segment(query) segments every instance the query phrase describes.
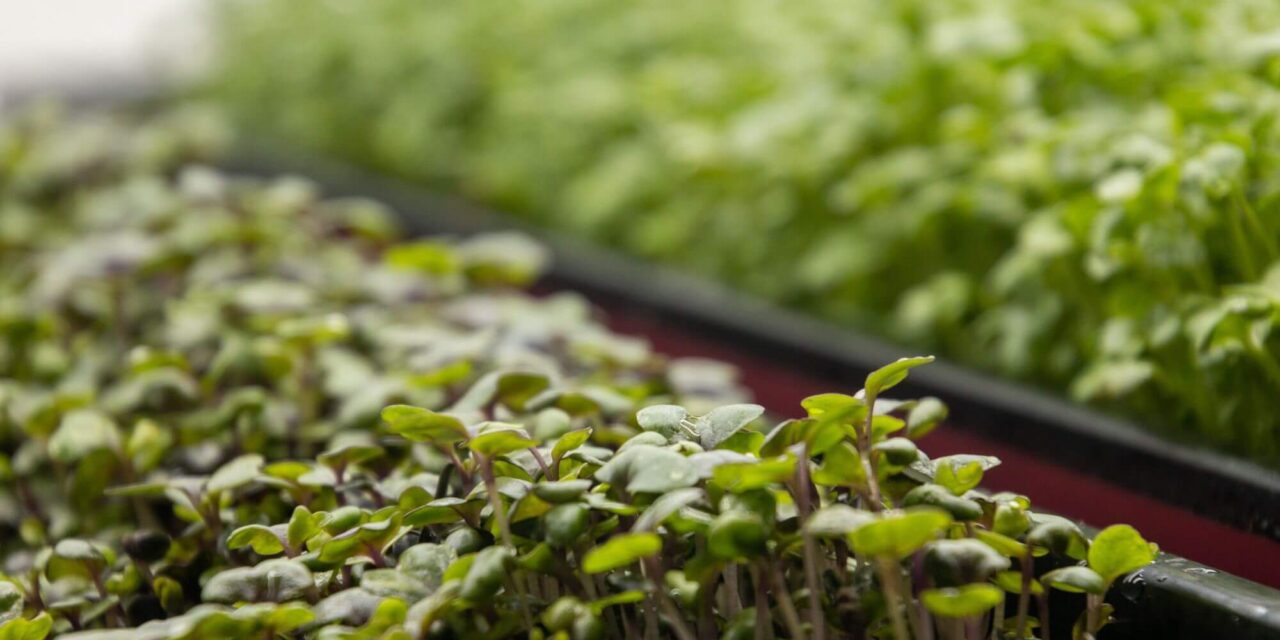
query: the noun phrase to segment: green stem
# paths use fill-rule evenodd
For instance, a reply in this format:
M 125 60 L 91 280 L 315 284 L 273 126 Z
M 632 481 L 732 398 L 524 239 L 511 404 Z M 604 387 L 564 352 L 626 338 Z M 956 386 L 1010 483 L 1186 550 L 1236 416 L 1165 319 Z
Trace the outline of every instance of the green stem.
M 658 606 L 667 618 L 672 629 L 678 640 L 695 640 L 695 634 L 687 625 L 679 609 L 671 599 L 663 585 L 664 573 L 661 561 L 657 558 L 651 557 L 646 559 L 643 564 L 645 572 L 649 574 L 650 581 L 654 583 L 654 594 Z
M 755 640 L 770 640 L 774 637 L 769 604 L 767 587 L 765 583 L 765 571 L 762 567 L 763 561 L 751 565 L 750 570 L 753 584 L 756 614 L 756 627 L 754 636 Z
M 797 464 L 796 473 L 797 504 L 802 535 L 804 576 L 808 595 L 808 614 L 810 625 L 816 640 L 825 640 L 825 623 L 819 590 L 817 563 L 817 554 L 814 539 L 804 528 L 811 512 L 810 495 L 811 482 L 809 476 L 809 451 L 807 442 L 803 447 L 800 459 Z
M 860 460 L 867 479 L 870 502 L 869 508 L 873 511 L 880 511 L 884 508 L 877 476 L 878 470 L 878 465 L 872 449 L 871 435 L 874 417 L 875 396 L 868 394 L 867 403 L 867 417 L 863 428 L 858 434 Z
M 770 577 L 777 595 L 776 599 L 783 618 L 784 624 L 788 627 L 788 632 L 793 640 L 804 640 L 806 636 L 799 617 L 790 596 L 791 592 L 776 562 L 771 558 L 768 560 Z
M 1032 550 L 1029 545 L 1020 561 L 1021 575 L 1020 591 L 1018 601 L 1015 627 L 1018 640 L 1023 640 L 1026 636 L 1026 626 L 1031 594 L 1031 585 L 1033 578 L 1033 555 Z
M 1047 593 L 1042 593 L 1037 599 L 1039 614 L 1039 620 L 1041 632 L 1041 640 L 1051 640 L 1050 611 Z
M 899 572 L 899 566 L 892 559 L 884 557 L 876 557 L 875 564 L 884 592 L 888 614 L 890 618 L 895 640 L 910 640 L 910 635 L 905 621 L 903 617 L 902 606 L 903 597 Z
M 487 457 L 476 454 L 476 459 L 480 468 L 488 499 L 500 532 L 504 545 L 514 552 L 516 549 L 507 518 L 497 487 L 492 461 Z M 527 629 L 533 629 L 533 621 L 526 601 L 524 588 L 522 582 L 508 575 L 508 582 L 512 585 L 519 602 L 519 609 Z

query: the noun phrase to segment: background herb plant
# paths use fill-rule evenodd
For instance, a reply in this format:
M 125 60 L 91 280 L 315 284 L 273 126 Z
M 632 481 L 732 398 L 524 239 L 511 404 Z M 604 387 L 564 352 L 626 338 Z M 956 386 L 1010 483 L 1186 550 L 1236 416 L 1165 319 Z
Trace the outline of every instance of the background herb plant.
M 757 294 L 1004 374 L 1033 381 L 1133 416 L 1171 436 L 1203 442 L 1273 465 L 1280 464 L 1280 421 L 1270 405 L 1280 380 L 1275 324 L 1280 277 L 1280 185 L 1276 181 L 1277 14 L 1268 0 L 818 1 L 784 5 L 766 0 L 640 3 L 375 0 L 352 12 L 339 5 L 304 6 L 282 1 L 226 3 L 217 93 L 252 126 L 483 201 L 546 224 L 736 284 Z
M 1077 637 L 1090 638 L 1108 623 L 1107 587 L 1155 558 L 1155 547 L 1123 524 L 1107 528 L 1091 541 L 1068 520 L 1033 512 L 1026 496 L 982 493 L 978 483 L 999 460 L 982 456 L 927 457 L 915 444 L 946 415 L 937 400 L 893 400 L 884 394 L 931 358 L 905 358 L 870 374 L 862 391 L 808 397 L 802 417 L 775 424 L 725 375 L 694 380 L 638 340 L 608 333 L 582 299 L 565 293 L 537 299 L 519 291 L 540 271 L 543 252 L 523 238 L 507 235 L 401 241 L 391 215 L 371 201 L 321 199 L 303 179 L 237 180 L 193 163 L 217 150 L 221 136 L 199 112 L 180 112 L 128 127 L 105 115 L 68 120 L 40 109 L 17 116 L 0 128 L 0 249 L 0 453 L 0 638 L 107 640 L 250 638 L 383 639 L 466 637 L 602 638 L 1049 638 L 1047 589 L 1082 592 Z

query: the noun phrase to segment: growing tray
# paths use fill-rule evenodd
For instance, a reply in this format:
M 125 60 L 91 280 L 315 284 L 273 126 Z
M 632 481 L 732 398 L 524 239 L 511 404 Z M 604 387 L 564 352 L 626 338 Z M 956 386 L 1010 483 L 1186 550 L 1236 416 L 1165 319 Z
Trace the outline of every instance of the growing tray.
M 935 395 L 952 406 L 950 426 L 931 437 L 931 450 L 968 449 L 1000 455 L 1013 472 L 1005 475 L 1009 488 L 1019 487 L 1041 503 L 1087 522 L 1131 521 L 1152 539 L 1245 576 L 1239 577 L 1169 554 L 1132 576 L 1111 596 L 1120 622 L 1103 633 L 1104 638 L 1280 638 L 1280 592 L 1247 579 L 1280 584 L 1280 473 L 1215 452 L 1164 441 L 1134 425 L 1026 387 L 943 362 L 916 371 L 906 384 L 903 395 Z M 223 164 L 231 172 L 263 176 L 296 173 L 317 180 L 328 196 L 372 196 L 396 210 L 410 234 L 521 230 L 541 239 L 553 252 L 554 262 L 545 287 L 577 290 L 608 311 L 616 327 L 647 336 L 662 350 L 677 355 L 708 355 L 743 366 L 745 381 L 763 405 L 781 412 L 793 412 L 802 396 L 821 391 L 858 388 L 869 370 L 912 351 L 743 296 L 713 283 L 616 254 L 571 237 L 535 228 L 508 216 L 418 186 L 259 138 L 239 146 Z M 1071 637 L 1068 626 L 1054 636 Z

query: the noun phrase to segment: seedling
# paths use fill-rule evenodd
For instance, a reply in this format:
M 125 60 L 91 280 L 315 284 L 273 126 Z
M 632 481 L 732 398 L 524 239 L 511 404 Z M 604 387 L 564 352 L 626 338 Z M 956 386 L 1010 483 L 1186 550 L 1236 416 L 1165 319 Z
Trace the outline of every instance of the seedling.
M 988 456 L 926 457 L 920 440 L 947 415 L 937 399 L 899 401 L 886 395 L 928 357 L 902 359 L 867 375 L 865 387 L 806 398 L 794 419 L 780 420 L 748 402 L 724 367 L 681 368 L 600 326 L 581 300 L 521 293 L 543 254 L 512 237 L 396 244 L 389 217 L 367 202 L 325 201 L 297 182 L 246 183 L 168 161 L 159 172 L 128 151 L 141 148 L 188 149 L 185 133 L 165 127 L 120 135 L 90 166 L 47 167 L 39 128 L 12 130 L 23 142 L 0 156 L 0 201 L 42 211 L 41 224 L 0 223 L 0 299 L 36 300 L 67 278 L 47 303 L 0 312 L 2 330 L 35 344 L 0 350 L 0 480 L 13 531 L 1 541 L 0 639 L 211 640 L 230 637 L 413 640 L 438 637 L 594 639 L 601 638 L 877 638 L 962 640 L 1047 638 L 1047 607 L 1032 617 L 1029 598 L 1051 588 L 1088 593 L 1079 637 L 1094 637 L 1108 620 L 1102 596 L 1121 576 L 1150 562 L 1154 550 L 1130 527 L 1111 526 L 1090 543 L 1073 523 L 1033 512 L 1026 496 L 983 493 L 980 483 L 1000 462 Z M 53 247 L 125 232 L 149 249 L 117 270 L 63 264 Z M 1035 576 L 1030 558 L 1047 552 L 1065 567 Z M 106 290 L 130 292 L 123 304 L 104 306 Z

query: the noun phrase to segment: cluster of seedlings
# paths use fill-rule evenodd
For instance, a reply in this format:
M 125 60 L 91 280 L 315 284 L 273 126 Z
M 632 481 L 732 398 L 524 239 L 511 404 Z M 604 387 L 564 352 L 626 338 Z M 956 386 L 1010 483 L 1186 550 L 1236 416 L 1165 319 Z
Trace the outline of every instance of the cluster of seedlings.
M 359 8 L 272 0 L 226 3 L 217 94 L 250 127 L 461 195 L 536 222 L 730 283 L 751 293 L 1000 374 L 1031 382 L 1137 419 L 1165 434 L 1211 445 L 1280 468 L 1280 419 L 1272 404 L 1280 375 L 1280 140 L 1274 114 L 1280 107 L 1280 16 L 1271 0 L 809 0 L 801 4 L 753 0 L 619 2 L 511 0 L 369 0 Z
M 97 115 L 69 120 L 38 110 L 15 118 L 0 133 L 0 639 L 154 640 L 244 638 L 380 639 L 469 638 L 718 638 L 1051 639 L 1051 616 L 1074 620 L 1074 638 L 1093 638 L 1112 618 L 1105 596 L 1116 580 L 1154 560 L 1156 549 L 1128 525 L 1109 526 L 1092 538 L 1067 519 L 1033 511 L 1028 497 L 978 488 L 994 457 L 959 455 L 930 459 L 916 444 L 948 415 L 937 399 L 896 400 L 886 394 L 929 358 L 904 358 L 869 374 L 861 391 L 810 396 L 800 417 L 777 422 L 745 398 L 732 370 L 715 362 L 663 358 L 639 340 L 610 333 L 581 298 L 566 294 L 536 297 L 523 292 L 547 259 L 541 247 L 510 234 L 405 241 L 388 211 L 369 200 L 323 200 L 306 181 L 234 179 L 196 163 L 216 147 L 217 135 L 195 114 L 178 114 L 131 126 Z

